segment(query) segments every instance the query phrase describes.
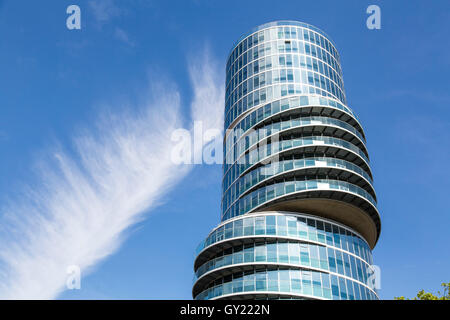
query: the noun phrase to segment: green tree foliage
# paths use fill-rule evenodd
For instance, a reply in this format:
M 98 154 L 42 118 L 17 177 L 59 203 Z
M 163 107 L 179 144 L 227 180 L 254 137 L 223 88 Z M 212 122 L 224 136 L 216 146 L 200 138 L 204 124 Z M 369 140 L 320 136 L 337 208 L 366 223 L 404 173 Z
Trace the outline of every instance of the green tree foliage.
M 429 292 L 425 292 L 424 290 L 419 291 L 416 297 L 415 296 L 412 300 L 450 300 L 450 282 L 448 283 L 442 283 L 441 285 L 443 288 L 443 292 L 442 294 L 439 290 L 437 295 L 435 295 Z M 402 296 L 400 297 L 396 297 L 393 299 L 398 300 L 410 300 Z

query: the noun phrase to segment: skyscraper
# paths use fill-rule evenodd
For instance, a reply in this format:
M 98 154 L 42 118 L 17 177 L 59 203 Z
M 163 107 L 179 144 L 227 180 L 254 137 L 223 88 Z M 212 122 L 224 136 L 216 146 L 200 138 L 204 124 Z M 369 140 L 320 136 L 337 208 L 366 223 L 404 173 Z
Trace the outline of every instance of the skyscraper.
M 347 104 L 338 50 L 328 36 L 316 27 L 296 21 L 278 21 L 259 26 L 238 41 L 229 55 L 226 68 L 225 127 L 221 222 L 198 247 L 194 268 L 193 298 L 199 299 L 379 299 L 371 285 L 373 277 L 371 252 L 379 238 L 381 227 L 364 131 L 356 115 Z

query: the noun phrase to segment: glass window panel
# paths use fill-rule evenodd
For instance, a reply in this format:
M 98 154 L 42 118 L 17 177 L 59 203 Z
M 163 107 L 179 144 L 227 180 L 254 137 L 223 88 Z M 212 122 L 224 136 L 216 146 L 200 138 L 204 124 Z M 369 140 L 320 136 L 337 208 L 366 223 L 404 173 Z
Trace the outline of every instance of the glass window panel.
M 271 244 L 267 244 L 267 261 L 270 262 L 277 262 L 277 244 L 275 243 L 269 243 Z
M 344 275 L 344 268 L 343 263 L 342 252 L 338 250 L 335 251 L 336 257 L 336 261 L 338 273 Z
M 288 249 L 288 243 L 279 243 L 278 246 L 278 250 L 279 262 L 283 263 L 287 263 L 289 262 Z
M 289 243 L 289 259 L 290 263 L 295 264 L 299 264 L 300 262 L 300 252 L 299 248 L 298 243 Z
M 289 270 L 279 270 L 279 281 L 280 291 L 283 292 L 290 292 L 290 281 Z
M 243 234 L 243 221 L 241 220 L 238 220 L 234 221 L 234 236 L 237 237 L 242 236 Z
M 347 286 L 348 296 L 349 300 L 353 300 L 355 299 L 353 291 L 353 286 L 352 281 L 347 279 L 346 282 Z
M 268 290 L 271 291 L 277 291 L 279 290 L 278 285 L 278 271 L 274 270 L 275 271 L 267 271 L 268 283 Z
M 321 277 L 319 272 L 314 272 L 312 273 L 313 287 L 313 295 L 318 297 L 322 297 L 323 296 L 322 289 L 321 281 Z
M 312 295 L 312 289 L 311 272 L 306 271 L 302 271 L 302 285 L 303 293 L 308 295 Z
M 265 273 L 257 273 L 256 276 L 256 290 L 259 291 L 265 291 L 267 290 L 267 286 L 266 275 Z
M 267 257 L 266 256 L 266 246 L 264 245 L 257 245 L 259 246 L 255 246 L 255 260 L 256 262 L 260 261 L 261 262 L 266 261 Z
M 244 235 L 254 235 L 254 219 L 252 218 L 248 218 L 244 219 Z
M 300 260 L 302 265 L 305 265 L 309 266 L 310 264 L 309 254 L 309 250 L 308 245 L 304 244 L 300 244 Z
M 357 283 L 353 282 L 354 291 L 354 295 L 356 300 L 361 300 L 361 296 L 360 294 L 359 285 Z
M 266 234 L 271 235 L 277 234 L 276 233 L 276 223 L 275 216 L 266 216 Z
M 264 216 L 260 216 L 255 218 L 255 233 L 256 235 L 260 235 L 265 233 L 265 218 Z
M 287 218 L 288 226 L 288 232 L 289 236 L 297 236 L 297 221 L 295 217 L 289 217 Z
M 334 252 L 335 250 L 331 248 L 327 248 L 328 254 L 328 262 L 330 271 L 335 272 L 337 271 L 336 267 L 335 252 Z
M 254 247 L 249 246 L 249 247 L 244 248 L 244 262 L 248 263 L 249 262 L 254 262 Z
M 339 280 L 340 296 L 342 300 L 346 300 L 347 298 L 347 292 L 345 280 L 343 278 L 339 278 Z
M 338 279 L 336 276 L 332 275 L 331 276 L 331 285 L 333 300 L 340 300 L 339 290 Z

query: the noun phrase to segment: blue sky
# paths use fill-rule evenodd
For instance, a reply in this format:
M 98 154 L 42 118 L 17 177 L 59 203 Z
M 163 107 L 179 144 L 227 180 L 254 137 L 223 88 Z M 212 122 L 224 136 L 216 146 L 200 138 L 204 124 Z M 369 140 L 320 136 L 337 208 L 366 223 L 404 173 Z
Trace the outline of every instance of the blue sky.
M 57 147 L 66 150 L 66 156 L 78 157 L 72 146 L 80 131 L 103 132 L 96 124 L 105 113 L 115 115 L 138 112 L 143 104 L 157 98 L 159 92 L 170 95 L 172 89 L 178 93 L 182 126 L 189 126 L 190 107 L 196 96 L 189 65 L 208 50 L 210 59 L 218 64 L 218 70 L 223 73 L 226 57 L 234 42 L 253 27 L 272 20 L 289 19 L 310 23 L 324 30 L 334 41 L 340 53 L 348 104 L 358 115 L 366 133 L 382 222 L 381 237 L 374 251 L 374 261 L 382 270 L 380 297 L 388 300 L 398 295 L 413 296 L 419 289 L 438 290 L 441 282 L 450 281 L 448 240 L 450 221 L 448 202 L 450 174 L 445 168 L 450 158 L 450 95 L 448 91 L 450 64 L 448 33 L 450 29 L 450 4 L 443 1 L 222 1 L 66 0 L 44 1 L 0 0 L 0 205 L 2 218 L 20 206 L 24 190 L 40 190 L 44 184 L 38 176 L 47 170 L 53 171 L 53 162 L 47 160 Z M 190 299 L 195 247 L 219 221 L 221 166 L 194 166 L 182 179 L 173 178 L 173 187 L 166 189 L 145 213 L 144 219 L 126 229 L 124 238 L 106 251 L 106 258 L 99 259 L 88 275 L 82 277 L 82 289 L 62 292 L 58 297 L 64 299 Z M 66 27 L 66 8 L 71 4 L 80 5 L 82 15 L 82 30 L 70 32 Z M 372 3 L 381 7 L 382 30 L 367 30 L 365 10 Z M 148 116 L 150 121 L 163 117 L 165 111 L 154 107 Z M 164 87 L 151 91 L 155 83 Z

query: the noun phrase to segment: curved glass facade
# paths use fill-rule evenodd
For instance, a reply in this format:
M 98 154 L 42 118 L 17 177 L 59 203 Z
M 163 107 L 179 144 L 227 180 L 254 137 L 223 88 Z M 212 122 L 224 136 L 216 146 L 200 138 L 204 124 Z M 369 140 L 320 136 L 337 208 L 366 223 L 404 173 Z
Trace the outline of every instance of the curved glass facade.
M 274 121 L 239 137 L 237 142 L 226 148 L 227 154 L 233 153 L 237 158 L 244 152 L 259 141 L 272 135 L 272 134 L 307 126 L 319 126 L 330 127 L 347 131 L 354 135 L 351 139 L 359 139 L 358 143 L 359 143 L 365 147 L 364 140 L 361 133 L 352 126 L 345 122 L 337 119 L 325 117 L 302 117 L 298 115 L 290 115 L 286 120 L 278 121 Z M 231 161 L 234 159 L 227 159 L 227 160 Z M 227 142 L 231 140 L 227 138 Z
M 360 283 L 338 276 L 315 271 L 297 270 L 282 269 L 280 270 L 256 270 L 252 273 L 246 272 L 242 272 L 231 275 L 229 282 L 224 278 L 221 279 L 222 283 L 217 284 L 204 290 L 195 297 L 196 300 L 212 299 L 222 297 L 232 298 L 244 294 L 253 294 L 256 298 L 259 295 L 279 295 L 284 298 L 285 295 L 292 297 L 300 297 L 308 299 L 359 300 L 378 300 L 378 296 L 371 290 Z
M 373 190 L 371 177 L 360 167 L 348 161 L 333 158 L 319 157 L 313 157 L 309 158 L 285 160 L 278 162 L 278 166 L 274 167 L 267 165 L 261 166 L 243 175 L 231 185 L 225 185 L 224 198 L 231 198 L 232 201 L 253 188 L 257 185 L 281 174 L 286 173 L 292 170 L 299 171 L 298 169 L 321 168 L 319 167 L 330 168 L 337 168 L 341 170 L 347 170 L 352 172 L 361 176 L 366 180 L 363 184 L 369 186 L 365 189 L 373 195 L 375 195 Z
M 268 213 L 266 214 L 254 214 L 236 218 L 229 222 L 224 223 L 215 228 L 204 241 L 199 244 L 196 250 L 197 255 L 219 242 L 231 240 L 244 237 L 255 236 L 273 236 L 277 238 L 285 238 L 289 240 L 294 240 L 313 243 L 330 246 L 336 249 L 341 249 L 361 259 L 369 264 L 373 264 L 370 248 L 366 241 L 359 235 L 349 228 L 327 219 L 317 218 L 311 215 L 299 214 L 280 214 Z
M 290 92 L 314 94 L 335 98 L 346 104 L 339 56 L 334 47 L 328 39 L 316 31 L 308 28 L 291 25 L 287 26 L 271 27 L 259 31 L 242 40 L 231 53 L 227 64 L 226 81 L 225 121 L 226 127 L 245 111 L 255 106 L 269 101 L 278 99 Z
M 229 205 L 223 216 L 223 220 L 226 220 L 232 217 L 245 214 L 262 205 L 275 199 L 295 193 L 308 192 L 312 190 L 342 190 L 348 193 L 352 193 L 360 196 L 371 203 L 375 208 L 376 204 L 375 199 L 367 192 L 363 189 L 350 183 L 343 181 L 322 179 L 318 180 L 308 179 L 309 180 L 291 181 L 273 184 L 259 188 L 251 193 L 241 197 Z
M 365 284 L 373 274 L 371 267 L 373 262 L 369 245 L 362 237 L 346 227 L 330 220 L 317 218 L 309 215 L 285 213 L 266 213 L 262 214 L 245 215 L 217 227 L 197 249 L 196 270 L 194 281 L 194 299 L 203 299 L 252 292 L 258 292 L 301 295 L 329 299 L 377 299 L 377 293 Z M 250 265 L 247 272 L 233 272 L 233 276 L 221 277 L 224 271 L 228 274 L 235 270 L 241 270 Z M 316 280 L 314 284 L 310 281 L 312 277 Z M 209 277 L 218 279 L 210 282 Z M 204 283 L 208 284 L 205 288 Z
M 372 277 L 372 263 L 371 251 L 379 237 L 381 225 L 364 131 L 355 113 L 347 106 L 339 55 L 334 45 L 325 33 L 313 26 L 295 21 L 278 21 L 259 26 L 249 34 L 241 38 L 230 53 L 226 67 L 225 128 L 221 223 L 197 249 L 193 295 L 195 299 L 247 298 L 340 299 L 379 299 L 368 282 Z

